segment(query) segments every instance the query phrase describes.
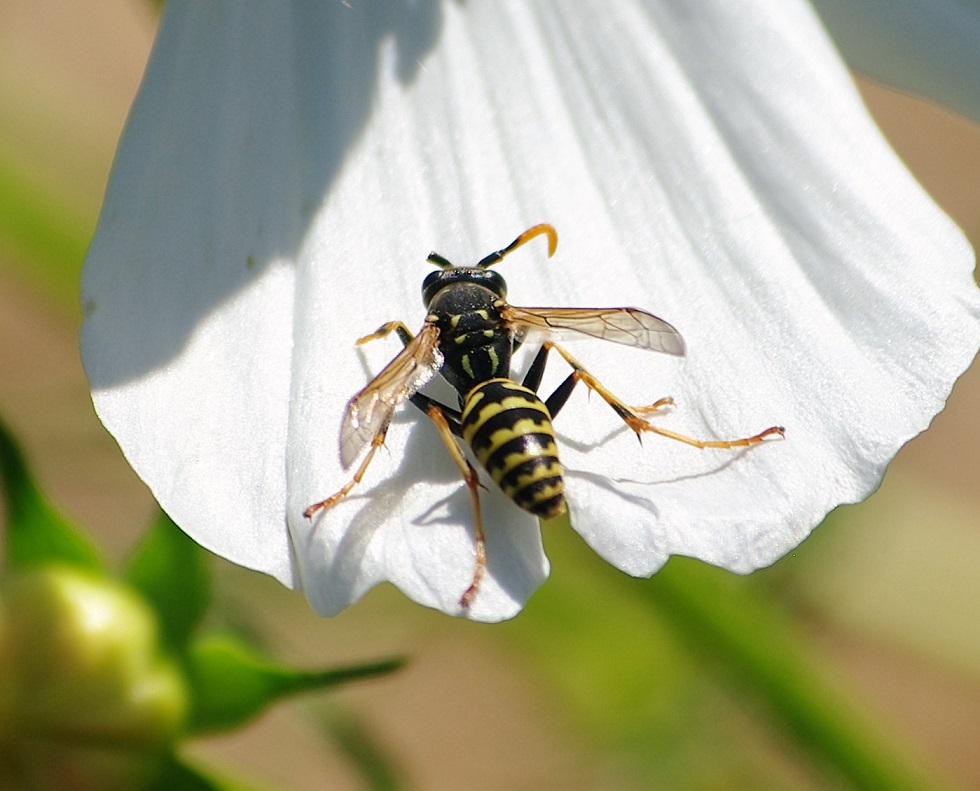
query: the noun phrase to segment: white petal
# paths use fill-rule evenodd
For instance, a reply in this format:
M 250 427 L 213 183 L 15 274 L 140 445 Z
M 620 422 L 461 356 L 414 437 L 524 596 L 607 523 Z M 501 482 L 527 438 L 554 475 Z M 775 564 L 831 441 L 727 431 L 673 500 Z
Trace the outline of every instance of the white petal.
M 249 92 L 267 65 L 277 59 L 288 34 L 287 20 L 262 4 L 239 9 L 169 3 L 145 78 L 119 147 L 98 230 L 88 254 L 82 286 L 86 317 L 80 344 L 97 411 L 139 475 L 148 483 L 163 508 L 197 541 L 237 563 L 272 574 L 289 586 L 295 581 L 285 523 L 285 458 L 295 273 L 291 262 L 302 226 L 302 193 L 288 176 L 295 166 L 294 154 L 286 145 L 296 133 L 286 92 L 268 104 Z M 246 36 L 245 23 L 261 26 L 262 35 Z
M 797 544 L 831 507 L 867 496 L 898 447 L 927 425 L 980 343 L 971 251 L 957 230 L 921 192 L 875 131 L 807 5 L 793 2 L 718 2 L 687 8 L 670 2 L 560 3 L 483 2 L 370 6 L 239 4 L 232 11 L 172 1 L 117 166 L 86 272 L 85 297 L 94 307 L 82 339 L 99 413 L 161 502 L 193 537 L 229 558 L 293 582 L 287 521 L 299 579 L 317 610 L 333 614 L 385 578 L 422 603 L 453 613 L 474 569 L 470 498 L 434 427 L 411 406 L 402 407 L 363 481 L 346 500 L 310 523 L 301 512 L 348 481 L 336 451 L 343 405 L 400 347 L 395 337 L 356 348 L 352 340 L 393 319 L 417 329 L 425 316 L 418 292 L 432 247 L 459 264 L 472 263 L 537 221 L 553 222 L 562 236 L 555 260 L 534 242 L 501 265 L 513 304 L 589 307 L 634 304 L 662 316 L 684 332 L 690 354 L 684 361 L 599 342 L 576 343 L 574 354 L 615 393 L 635 404 L 672 394 L 678 407 L 658 424 L 705 438 L 743 436 L 780 422 L 788 440 L 741 452 L 702 450 L 649 435 L 642 448 L 598 397 L 575 393 L 558 418 L 573 524 L 600 553 L 631 574 L 652 574 L 671 553 L 691 554 L 742 572 L 770 563 Z M 490 570 L 469 615 L 492 621 L 513 615 L 548 572 L 537 525 L 495 491 L 482 491 Z M 568 373 L 555 354 L 542 393 Z
M 813 0 L 815 5 L 841 52 L 853 68 L 901 88 L 931 97 L 980 122 L 980 15 L 980 6 L 975 3 L 945 0 Z

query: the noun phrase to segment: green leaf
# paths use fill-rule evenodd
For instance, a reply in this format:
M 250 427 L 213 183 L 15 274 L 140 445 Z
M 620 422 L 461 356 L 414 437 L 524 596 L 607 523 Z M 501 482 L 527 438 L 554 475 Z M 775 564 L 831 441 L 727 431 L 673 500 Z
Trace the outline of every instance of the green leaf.
M 315 714 L 318 723 L 334 743 L 342 751 L 358 770 L 366 788 L 376 791 L 397 791 L 406 785 L 398 779 L 402 773 L 392 762 L 390 757 L 369 731 L 353 715 L 332 709 L 318 708 Z
M 548 538 L 553 574 L 519 618 L 496 627 L 496 632 L 513 637 L 521 662 L 536 662 L 541 685 L 551 688 L 579 730 L 587 734 L 581 748 L 595 751 L 587 762 L 597 767 L 612 767 L 636 787 L 661 787 L 681 790 L 729 787 L 795 787 L 786 772 L 813 777 L 813 787 L 889 790 L 942 788 L 941 775 L 918 760 L 916 749 L 861 709 L 860 697 L 820 661 L 823 653 L 802 630 L 773 581 L 785 583 L 778 568 L 743 577 L 677 557 L 649 581 L 633 579 L 598 560 L 584 542 L 570 533 L 556 531 Z
M 675 558 L 648 583 L 638 586 L 642 596 L 672 619 L 678 632 L 696 653 L 725 673 L 731 673 L 802 748 L 847 779 L 853 788 L 871 791 L 921 791 L 942 786 L 904 745 L 893 743 L 850 699 L 846 691 L 815 662 L 805 640 L 778 608 L 754 591 L 749 581 L 689 559 Z
M 308 691 L 321 691 L 345 683 L 388 673 L 401 667 L 404 661 L 399 659 L 322 671 L 301 671 L 275 666 L 236 639 L 226 635 L 215 635 L 195 641 L 191 646 L 187 661 L 187 668 L 192 700 L 190 732 L 197 733 L 228 729 L 242 724 L 282 697 Z
M 62 562 L 72 566 L 100 572 L 103 567 L 99 554 L 86 536 L 77 530 L 50 506 L 32 478 L 19 448 L 4 423 L 0 420 L 0 495 L 4 498 L 8 519 L 5 547 L 7 567 L 22 569 L 52 562 Z
M 144 596 L 157 612 L 160 621 L 163 639 L 167 646 L 180 655 L 185 651 L 193 631 L 199 623 L 210 602 L 210 577 L 207 565 L 207 553 L 172 522 L 169 517 L 162 513 L 132 553 L 123 578 Z
M 93 224 L 37 186 L 22 166 L 16 165 L 4 154 L 0 159 L 0 246 L 13 257 L 23 262 L 25 272 L 74 311 L 78 310 L 78 282 L 86 248 L 92 233 Z
M 146 791 L 249 791 L 255 787 L 234 780 L 226 779 L 219 779 L 210 772 L 206 774 L 201 770 L 188 763 L 178 756 L 170 755 L 166 760 L 160 772 L 154 781 L 147 787 Z

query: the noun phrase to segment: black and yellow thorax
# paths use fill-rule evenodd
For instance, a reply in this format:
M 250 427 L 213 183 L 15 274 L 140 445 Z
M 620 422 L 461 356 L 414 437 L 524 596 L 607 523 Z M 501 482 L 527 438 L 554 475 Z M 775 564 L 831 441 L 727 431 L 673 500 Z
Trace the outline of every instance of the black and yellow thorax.
M 499 314 L 505 292 L 504 280 L 495 273 L 480 269 L 459 268 L 433 273 L 422 288 L 429 312 L 428 320 L 439 328 L 439 349 L 445 359 L 441 372 L 458 393 L 461 405 L 467 393 L 477 384 L 496 377 L 509 378 L 513 343 L 512 332 Z

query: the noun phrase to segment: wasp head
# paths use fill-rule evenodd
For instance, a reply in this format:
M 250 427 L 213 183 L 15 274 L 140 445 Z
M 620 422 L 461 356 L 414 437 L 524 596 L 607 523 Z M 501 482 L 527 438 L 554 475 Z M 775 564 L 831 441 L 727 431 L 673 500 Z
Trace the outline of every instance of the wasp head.
M 423 301 L 428 309 L 435 295 L 448 286 L 456 284 L 467 284 L 484 287 L 501 300 L 506 299 L 506 284 L 503 277 L 487 269 L 499 262 L 516 249 L 535 237 L 543 235 L 548 239 L 548 257 L 554 254 L 557 243 L 557 234 L 550 224 L 539 224 L 528 229 L 507 246 L 486 256 L 473 267 L 456 267 L 446 258 L 435 252 L 430 253 L 427 260 L 439 267 L 440 271 L 432 273 L 424 279 L 422 289 Z
M 455 284 L 470 284 L 480 286 L 489 290 L 498 298 L 502 300 L 506 298 L 507 287 L 504 278 L 496 272 L 476 267 L 455 267 L 451 266 L 431 273 L 423 280 L 422 289 L 422 295 L 424 304 L 429 307 L 436 295 L 444 289 Z

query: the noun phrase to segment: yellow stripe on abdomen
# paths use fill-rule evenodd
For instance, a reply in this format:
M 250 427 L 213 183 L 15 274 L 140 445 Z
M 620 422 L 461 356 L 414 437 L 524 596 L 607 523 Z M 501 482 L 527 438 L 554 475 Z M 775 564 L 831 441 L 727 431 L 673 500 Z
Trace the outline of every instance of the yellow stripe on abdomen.
M 466 397 L 461 417 L 462 433 L 478 459 L 505 494 L 521 508 L 544 518 L 556 516 L 565 510 L 563 472 L 558 456 L 556 441 L 547 408 L 534 392 L 508 379 L 492 379 L 477 385 Z

